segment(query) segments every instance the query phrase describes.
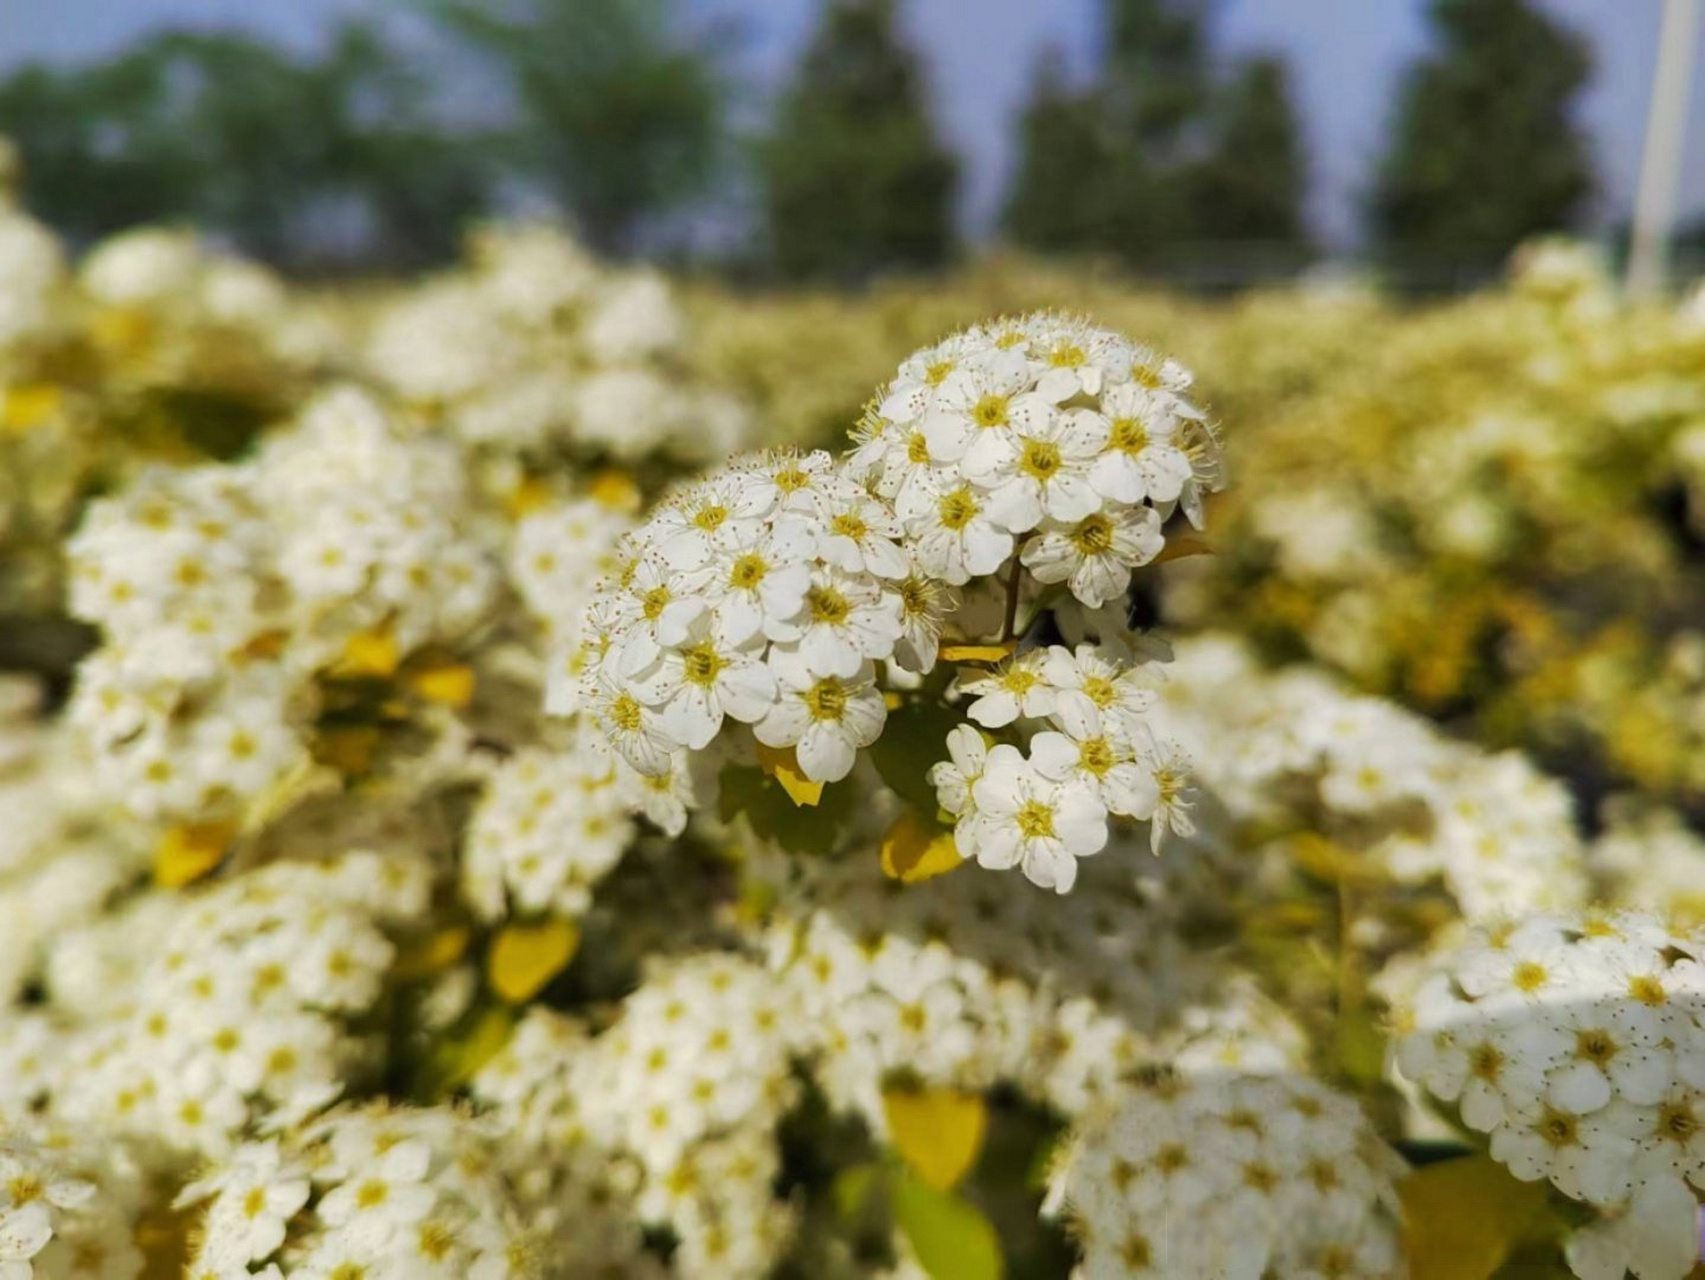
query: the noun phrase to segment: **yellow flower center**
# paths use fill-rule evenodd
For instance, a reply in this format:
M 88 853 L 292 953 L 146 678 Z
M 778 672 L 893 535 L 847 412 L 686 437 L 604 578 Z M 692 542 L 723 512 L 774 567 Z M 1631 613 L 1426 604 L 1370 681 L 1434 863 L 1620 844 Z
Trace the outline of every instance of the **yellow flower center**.
M 1059 472 L 1063 464 L 1063 457 L 1058 445 L 1050 441 L 1036 440 L 1026 440 L 1019 465 L 1021 471 L 1039 481 L 1046 482 Z
M 724 506 L 717 504 L 710 504 L 698 508 L 693 517 L 693 524 L 703 531 L 712 532 L 719 528 L 726 520 L 728 512 Z
M 1483 1042 L 1472 1049 L 1469 1056 L 1469 1069 L 1473 1076 L 1488 1083 L 1494 1083 L 1498 1079 L 1505 1061 L 1505 1055 L 1493 1045 Z
M 1132 364 L 1131 375 L 1134 382 L 1143 387 L 1152 390 L 1160 388 L 1163 384 L 1159 368 L 1144 363 Z
M 642 720 L 642 710 L 639 703 L 630 695 L 623 693 L 612 701 L 609 708 L 609 720 L 617 728 L 626 732 L 635 732 L 639 730 Z
M 791 493 L 808 487 L 811 483 L 811 476 L 796 465 L 790 465 L 776 472 L 773 477 L 776 486 L 784 493 Z
M 38 1199 L 43 1195 L 45 1188 L 40 1179 L 33 1175 L 23 1174 L 10 1179 L 5 1186 L 15 1207 L 21 1207 Z
M 843 717 L 847 703 L 846 689 L 838 679 L 829 677 L 819 681 L 804 694 L 804 702 L 813 719 L 822 722 L 837 722 Z
M 649 621 L 656 621 L 672 598 L 670 590 L 666 585 L 659 585 L 646 592 L 642 599 L 642 615 Z
M 952 372 L 955 366 L 953 361 L 944 359 L 931 363 L 926 370 L 924 381 L 931 386 L 939 386 Z
M 756 589 L 768 573 L 769 567 L 765 559 L 756 553 L 748 553 L 737 558 L 730 567 L 729 584 L 734 589 L 748 591 Z
M 1075 368 L 1080 367 L 1087 362 L 1087 354 L 1082 347 L 1071 343 L 1064 343 L 1054 347 L 1049 353 L 1048 360 L 1051 366 L 1059 368 Z
M 1035 672 L 1024 666 L 1014 666 L 1009 668 L 1001 675 L 1000 686 L 1005 690 L 1021 697 L 1038 683 L 1039 678 Z
M 443 1223 L 427 1222 L 420 1227 L 418 1238 L 418 1250 L 422 1256 L 435 1261 L 441 1261 L 448 1256 L 454 1246 L 455 1238 L 452 1232 Z
M 1026 802 L 1017 810 L 1016 823 L 1023 837 L 1030 840 L 1054 838 L 1055 833 L 1053 808 L 1039 801 L 1031 800 Z
M 1083 520 L 1071 534 L 1070 539 L 1074 547 L 1085 557 L 1104 556 L 1113 549 L 1113 524 L 1106 516 L 1095 514 Z
M 1690 1102 L 1668 1102 L 1661 1107 L 1655 1132 L 1657 1136 L 1683 1144 L 1688 1142 L 1700 1131 L 1701 1123 L 1692 1110 Z
M 986 394 L 972 407 L 971 416 L 979 428 L 989 428 L 1006 425 L 1008 421 L 1009 398 L 1003 395 Z
M 1109 445 L 1112 449 L 1129 454 L 1138 454 L 1147 446 L 1149 439 L 1144 425 L 1137 419 L 1126 417 L 1113 420 L 1110 429 Z
M 388 1183 L 378 1180 L 368 1180 L 357 1189 L 355 1200 L 358 1207 L 364 1209 L 374 1208 L 384 1203 L 388 1199 L 389 1193 Z
M 1526 961 L 1518 964 L 1512 972 L 1512 984 L 1519 990 L 1525 993 L 1532 993 L 1545 985 L 1549 976 L 1546 968 L 1536 962 Z
M 980 506 L 968 487 L 963 487 L 941 498 L 939 505 L 939 519 L 944 528 L 957 532 L 963 530 L 980 511 Z
M 817 586 L 810 589 L 807 594 L 808 610 L 813 621 L 833 626 L 843 624 L 850 614 L 851 606 L 847 599 L 835 588 L 827 586 Z
M 1099 708 L 1105 709 L 1115 703 L 1116 689 L 1112 682 L 1102 677 L 1093 676 L 1085 679 L 1082 685 L 1082 692 Z
M 244 1197 L 242 1204 L 242 1211 L 245 1216 L 251 1219 L 258 1217 L 265 1207 L 267 1199 L 265 1189 L 260 1187 L 250 1188 Z
M 831 520 L 831 527 L 834 533 L 861 542 L 869 533 L 868 525 L 856 514 L 848 512 L 837 515 Z
M 714 684 L 720 672 L 726 664 L 710 641 L 705 641 L 683 653 L 683 679 L 703 687 L 708 687 Z
M 928 465 L 931 461 L 927 441 L 921 432 L 914 432 L 908 437 L 906 453 L 908 461 L 915 465 Z
M 1602 1067 L 1613 1059 L 1618 1051 L 1618 1046 L 1608 1033 L 1601 1029 L 1591 1029 L 1578 1032 L 1575 1052 L 1577 1057 Z
M 1535 1129 L 1548 1144 L 1555 1148 L 1576 1145 L 1578 1138 L 1578 1122 L 1575 1116 L 1548 1107 L 1542 1117 L 1535 1125 Z
M 1116 758 L 1113 749 L 1105 738 L 1094 738 L 1080 744 L 1080 768 L 1096 777 L 1102 777 L 1115 766 Z
M 1653 976 L 1644 974 L 1631 977 L 1629 984 L 1629 993 L 1632 998 L 1646 1005 L 1655 1007 L 1667 1003 L 1667 992 L 1660 980 Z

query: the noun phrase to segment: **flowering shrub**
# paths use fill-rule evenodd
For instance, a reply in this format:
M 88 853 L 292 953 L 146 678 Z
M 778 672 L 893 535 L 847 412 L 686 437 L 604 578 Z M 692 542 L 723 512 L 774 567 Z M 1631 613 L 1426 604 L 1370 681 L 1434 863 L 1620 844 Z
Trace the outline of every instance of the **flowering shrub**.
M 548 226 L 482 230 L 463 265 L 422 283 L 338 298 L 297 290 L 172 232 L 126 235 L 73 265 L 43 230 L 11 210 L 0 225 L 0 666 L 0 714 L 0 1277 L 451 1277 L 1548 1276 L 1683 1278 L 1692 1266 L 1705 1164 L 1705 961 L 1689 712 L 1700 676 L 1672 498 L 1690 484 L 1698 322 L 1686 309 L 1630 312 L 1573 253 L 1532 256 L 1512 289 L 1411 318 L 1359 290 L 1292 290 L 1214 310 L 1017 267 L 857 298 L 733 298 L 599 263 Z M 1124 333 L 1162 336 L 1202 371 L 1215 411 L 1187 368 Z M 963 327 L 1051 293 L 1099 320 L 1039 307 Z M 1659 587 L 1672 608 L 1644 619 L 1626 600 Z

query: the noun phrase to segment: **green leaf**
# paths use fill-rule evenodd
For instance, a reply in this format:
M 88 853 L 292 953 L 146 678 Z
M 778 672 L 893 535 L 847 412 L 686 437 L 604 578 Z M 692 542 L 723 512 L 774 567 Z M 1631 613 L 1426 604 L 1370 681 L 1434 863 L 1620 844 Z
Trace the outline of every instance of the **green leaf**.
M 1426 1166 L 1411 1173 L 1398 1186 L 1404 1209 L 1404 1243 L 1411 1280 L 1486 1280 L 1494 1274 L 1520 1242 L 1537 1228 L 1549 1199 L 1545 1182 L 1523 1183 L 1486 1155 L 1477 1154 Z
M 902 1170 L 892 1183 L 895 1217 L 922 1268 L 935 1280 L 1002 1280 L 1004 1263 L 997 1234 L 989 1221 L 978 1209 L 960 1196 L 933 1188 L 911 1172 Z
M 889 714 L 881 736 L 869 749 L 870 756 L 884 782 L 912 806 L 925 814 L 935 813 L 938 806 L 936 792 L 927 775 L 931 766 L 948 758 L 946 740 L 949 733 L 963 718 L 944 705 L 932 700 L 912 699 Z
M 744 815 L 757 837 L 775 842 L 787 851 L 800 854 L 827 854 L 851 814 L 852 788 L 842 785 L 826 785 L 816 806 L 800 807 L 776 778 L 766 775 L 761 768 L 729 765 L 721 774 L 719 813 L 725 822 Z
M 874 1162 L 866 1162 L 841 1170 L 832 1183 L 831 1194 L 838 1215 L 843 1223 L 855 1224 L 861 1221 L 883 1171 L 882 1166 Z

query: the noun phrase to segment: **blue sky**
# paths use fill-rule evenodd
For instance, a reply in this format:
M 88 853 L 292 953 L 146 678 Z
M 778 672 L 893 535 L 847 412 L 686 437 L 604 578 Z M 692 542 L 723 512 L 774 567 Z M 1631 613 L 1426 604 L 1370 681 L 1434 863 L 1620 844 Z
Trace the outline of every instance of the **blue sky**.
M 1353 236 L 1355 204 L 1383 138 L 1392 94 L 1404 64 L 1425 46 L 1424 0 L 1220 0 L 1218 35 L 1228 52 L 1274 50 L 1289 57 L 1314 163 L 1313 217 L 1320 230 L 1340 244 Z M 1014 114 L 1023 102 L 1035 55 L 1050 42 L 1059 44 L 1080 71 L 1093 66 L 1099 0 L 901 0 L 908 33 L 928 65 L 941 128 L 967 161 L 964 215 L 973 231 L 990 225 L 1010 166 L 1009 134 Z M 0 0 L 0 68 L 33 59 L 78 60 L 113 52 L 140 33 L 170 25 L 247 29 L 308 47 L 341 15 L 379 16 L 405 8 L 403 0 Z M 1545 8 L 1589 36 L 1598 72 L 1582 104 L 1582 119 L 1594 141 L 1603 187 L 1600 220 L 1624 216 L 1632 202 L 1662 0 L 1542 0 Z M 754 102 L 773 90 L 809 33 L 822 0 L 681 0 L 694 20 L 734 19 L 745 31 L 738 67 L 742 84 Z M 1705 75 L 1697 74 L 1683 189 L 1683 208 L 1705 212 Z M 1695 60 L 1705 68 L 1704 31 Z

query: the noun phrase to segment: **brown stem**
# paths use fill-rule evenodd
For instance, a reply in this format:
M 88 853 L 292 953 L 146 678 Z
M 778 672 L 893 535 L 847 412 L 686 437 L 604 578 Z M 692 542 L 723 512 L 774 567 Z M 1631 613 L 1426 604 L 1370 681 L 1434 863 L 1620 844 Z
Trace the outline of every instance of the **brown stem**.
M 1019 600 L 1022 566 L 1018 556 L 1023 546 L 1022 541 L 1014 548 L 1012 569 L 1007 586 L 1006 609 L 1002 637 L 1002 642 L 1013 641 Z

